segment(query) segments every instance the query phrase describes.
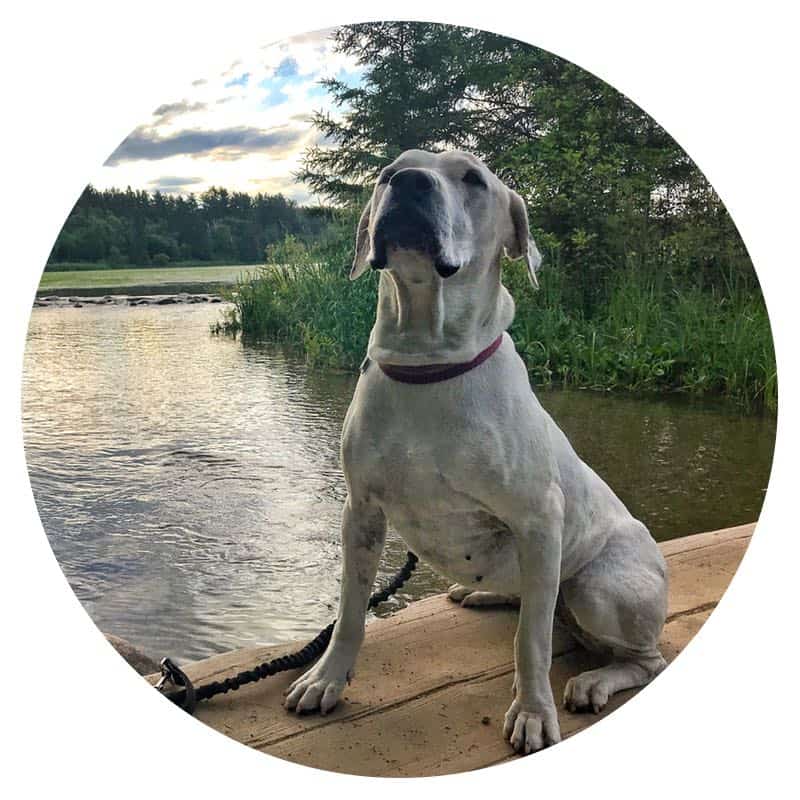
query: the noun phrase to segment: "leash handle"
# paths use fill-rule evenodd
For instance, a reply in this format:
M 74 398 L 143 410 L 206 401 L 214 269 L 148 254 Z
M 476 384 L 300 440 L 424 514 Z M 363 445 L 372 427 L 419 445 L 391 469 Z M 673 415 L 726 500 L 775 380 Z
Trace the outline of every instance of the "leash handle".
M 172 697 L 169 698 L 180 705 L 187 713 L 192 714 L 196 706 L 197 701 L 195 688 L 191 681 L 182 669 L 169 657 L 164 657 L 160 663 L 161 671 L 161 677 L 154 687 L 163 694 L 166 694 L 165 689 L 167 683 L 172 683 L 175 687 L 185 689 L 182 693 L 182 699 L 180 702 L 176 699 Z

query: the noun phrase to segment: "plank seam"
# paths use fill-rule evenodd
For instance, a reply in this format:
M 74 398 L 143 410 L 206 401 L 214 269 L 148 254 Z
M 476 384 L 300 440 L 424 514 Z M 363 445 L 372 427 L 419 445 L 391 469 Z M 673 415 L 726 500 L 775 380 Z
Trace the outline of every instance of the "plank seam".
M 681 610 L 668 615 L 665 621 L 665 625 L 668 624 L 676 619 L 696 614 L 714 610 L 718 606 L 718 601 L 709 601 L 693 608 Z

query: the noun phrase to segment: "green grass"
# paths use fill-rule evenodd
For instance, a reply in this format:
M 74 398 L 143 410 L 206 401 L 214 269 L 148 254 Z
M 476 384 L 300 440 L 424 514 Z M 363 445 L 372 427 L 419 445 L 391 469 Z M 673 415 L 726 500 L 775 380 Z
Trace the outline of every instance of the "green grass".
M 164 284 L 177 284 L 234 283 L 242 276 L 257 269 L 252 265 L 229 265 L 221 266 L 183 267 L 169 266 L 160 268 L 156 267 L 44 272 L 39 285 L 39 291 L 71 289 L 120 288 L 135 286 L 156 286 Z
M 145 269 L 147 270 L 161 269 L 165 266 L 172 268 L 208 267 L 219 266 L 230 266 L 230 260 L 189 260 L 185 261 L 177 260 L 170 260 L 167 265 L 141 264 L 90 262 L 83 261 L 73 262 L 51 262 L 46 265 L 45 272 L 66 272 L 109 270 Z M 252 263 L 245 266 L 256 267 L 261 265 L 257 263 Z
M 535 384 L 644 392 L 677 392 L 728 397 L 749 411 L 777 409 L 777 376 L 769 322 L 763 301 L 757 290 L 704 291 L 677 286 L 666 271 L 651 279 L 625 270 L 617 272 L 613 284 L 607 288 L 605 305 L 589 320 L 571 308 L 569 298 L 571 286 L 562 267 L 551 267 L 540 274 L 541 291 L 533 292 L 519 262 L 504 267 L 504 280 L 516 300 L 517 314 L 510 332 Z M 343 242 L 311 254 L 301 249 L 294 252 L 291 265 L 260 270 L 228 291 L 232 304 L 213 328 L 216 332 L 241 333 L 247 337 L 272 339 L 296 345 L 311 365 L 355 369 L 362 359 L 375 312 L 377 277 L 373 271 L 353 283 L 348 280 L 349 244 Z
M 699 396 L 715 395 L 730 398 L 748 411 L 777 410 L 777 372 L 768 314 L 758 290 L 712 291 L 674 285 L 667 274 L 651 280 L 626 271 L 618 274 L 608 292 L 608 303 L 589 321 L 558 302 L 564 275 L 556 270 L 542 275 L 542 284 L 552 280 L 551 287 L 538 296 L 525 291 L 516 265 L 506 272 L 506 281 L 517 301 L 517 315 L 510 331 L 535 383 L 640 392 L 677 391 Z

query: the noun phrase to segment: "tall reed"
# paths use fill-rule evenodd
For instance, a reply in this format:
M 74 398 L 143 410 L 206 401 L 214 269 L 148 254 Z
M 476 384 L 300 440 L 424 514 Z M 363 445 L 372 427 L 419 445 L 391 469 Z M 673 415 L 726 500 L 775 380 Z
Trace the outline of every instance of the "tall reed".
M 504 265 L 504 280 L 515 299 L 518 311 L 510 332 L 534 383 L 643 392 L 677 391 L 699 395 L 725 395 L 749 411 L 777 409 L 777 376 L 769 320 L 760 292 L 726 284 L 722 290 L 680 286 L 668 271 L 618 270 L 605 290 L 606 302 L 589 319 L 575 309 L 573 281 L 555 253 L 540 277 L 541 291 L 533 292 L 519 263 Z M 354 282 L 349 282 L 347 264 L 351 256 L 349 241 L 341 239 L 309 251 L 295 242 L 282 254 L 285 265 L 265 268 L 234 287 L 229 296 L 232 304 L 214 329 L 255 338 L 266 338 L 294 344 L 312 365 L 353 369 L 362 361 L 374 315 L 377 280 L 373 272 Z

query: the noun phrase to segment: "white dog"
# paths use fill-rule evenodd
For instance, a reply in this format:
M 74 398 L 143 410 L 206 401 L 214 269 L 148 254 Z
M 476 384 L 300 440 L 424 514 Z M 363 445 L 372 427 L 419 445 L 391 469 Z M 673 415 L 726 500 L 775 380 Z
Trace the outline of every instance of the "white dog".
M 609 656 L 609 664 L 570 679 L 563 702 L 569 710 L 599 709 L 618 691 L 648 684 L 666 665 L 656 645 L 666 617 L 667 589 L 665 561 L 645 526 L 633 517 L 608 486 L 579 457 L 532 392 L 525 367 L 506 331 L 514 316 L 514 302 L 500 279 L 501 254 L 525 259 L 533 285 L 541 258 L 530 236 L 525 203 L 473 156 L 460 152 L 432 153 L 408 150 L 382 172 L 358 226 L 353 280 L 370 266 L 381 271 L 377 314 L 361 375 L 343 428 L 342 457 L 348 492 L 343 515 L 343 579 L 338 619 L 330 646 L 319 661 L 288 688 L 285 706 L 298 712 L 332 710 L 350 677 L 363 639 L 366 608 L 389 522 L 414 552 L 457 583 L 450 596 L 472 606 L 519 596 L 520 610 L 515 645 L 514 699 L 505 717 L 504 734 L 518 753 L 530 753 L 560 740 L 560 730 L 549 678 L 552 654 L 552 629 L 557 605 L 580 642 Z

